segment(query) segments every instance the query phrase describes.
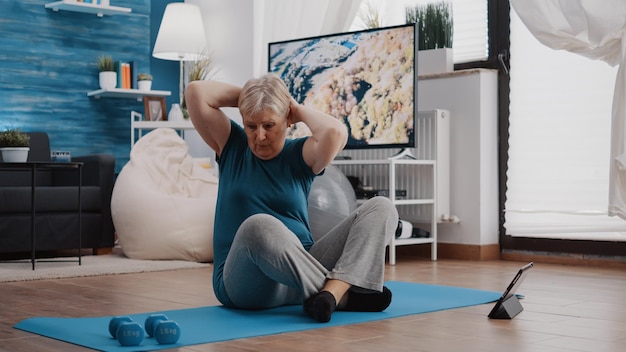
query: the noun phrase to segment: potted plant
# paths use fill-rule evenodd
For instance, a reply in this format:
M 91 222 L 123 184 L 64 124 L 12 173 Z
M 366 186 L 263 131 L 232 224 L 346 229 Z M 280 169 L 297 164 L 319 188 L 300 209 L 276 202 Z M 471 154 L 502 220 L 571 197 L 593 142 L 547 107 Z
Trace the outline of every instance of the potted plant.
M 198 56 L 196 60 L 186 63 L 185 70 L 187 73 L 187 82 L 190 82 L 200 80 L 205 80 L 209 79 L 215 75 L 217 71 L 214 66 L 214 62 L 212 56 L 205 51 L 202 51 Z M 184 120 L 189 118 L 189 114 L 187 109 L 184 95 L 183 94 L 181 105 L 180 107 L 183 115 Z
M 361 24 L 364 29 L 374 29 L 383 27 L 383 23 L 382 16 L 380 8 L 370 1 L 366 1 L 364 4 L 365 7 L 362 6 L 359 10 L 357 14 L 359 21 L 360 19 Z
M 113 59 L 111 56 L 102 55 L 98 58 L 97 63 L 99 71 L 99 84 L 101 89 L 112 89 L 116 87 L 117 83 L 117 76 Z
M 29 141 L 30 137 L 25 133 L 22 132 L 18 129 L 8 129 L 0 133 L 0 149 L 2 156 L 4 162 L 24 162 L 27 160 L 29 149 Z
M 141 73 L 137 75 L 138 85 L 138 89 L 141 90 L 151 90 L 151 86 L 153 78 L 151 74 L 145 73 Z
M 409 6 L 405 8 L 405 15 L 406 23 L 415 23 L 418 31 L 418 75 L 429 74 L 453 71 L 453 53 L 452 49 L 453 29 L 453 23 L 450 4 L 444 1 L 440 2 L 421 5 Z

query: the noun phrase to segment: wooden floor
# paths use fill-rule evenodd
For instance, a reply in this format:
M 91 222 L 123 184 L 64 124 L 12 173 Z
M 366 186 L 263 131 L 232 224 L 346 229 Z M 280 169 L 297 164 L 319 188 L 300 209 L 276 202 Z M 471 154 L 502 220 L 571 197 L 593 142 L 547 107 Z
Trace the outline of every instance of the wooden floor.
M 537 263 L 519 291 L 527 297 L 522 302 L 525 310 L 513 320 L 491 320 L 486 318 L 492 304 L 391 319 L 382 321 L 186 347 L 176 351 L 434 351 L 533 351 L 626 351 L 626 271 L 622 268 L 600 268 Z M 73 317 L 130 314 L 217 304 L 210 285 L 211 269 L 193 269 L 166 272 L 0 284 L 0 351 L 85 351 L 83 348 L 13 329 L 12 325 L 26 318 L 37 316 Z M 523 263 L 507 261 L 478 262 L 445 260 L 434 262 L 417 259 L 399 258 L 397 266 L 387 266 L 385 279 L 502 291 Z

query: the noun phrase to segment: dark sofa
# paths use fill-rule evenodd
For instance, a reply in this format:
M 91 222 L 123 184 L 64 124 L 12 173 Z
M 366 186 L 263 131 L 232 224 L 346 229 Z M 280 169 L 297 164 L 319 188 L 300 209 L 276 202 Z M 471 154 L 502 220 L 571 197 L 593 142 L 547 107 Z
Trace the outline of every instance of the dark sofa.
M 76 170 L 58 169 L 47 169 L 37 171 L 36 206 L 36 251 L 54 251 L 78 248 L 77 186 L 78 180 Z M 82 248 L 92 248 L 95 254 L 109 252 L 114 244 L 114 229 L 111 215 L 110 204 L 114 181 L 114 157 L 109 154 L 95 154 L 93 155 L 72 157 L 72 162 L 83 162 L 81 199 L 82 209 Z M 30 170 L 4 170 L 0 168 L 0 253 L 30 253 L 31 193 L 31 181 Z M 49 136 L 42 132 L 31 132 L 28 161 L 51 162 Z

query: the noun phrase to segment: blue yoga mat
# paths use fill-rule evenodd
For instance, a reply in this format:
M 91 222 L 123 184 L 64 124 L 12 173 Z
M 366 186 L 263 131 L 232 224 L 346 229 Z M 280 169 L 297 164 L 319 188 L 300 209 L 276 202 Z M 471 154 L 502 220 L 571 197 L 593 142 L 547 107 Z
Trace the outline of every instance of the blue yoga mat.
M 231 309 L 220 306 L 213 306 L 160 312 L 179 323 L 181 330 L 181 337 L 177 344 L 160 346 L 154 338 L 145 338 L 140 346 L 124 347 L 109 335 L 108 324 L 111 316 L 84 318 L 60 318 L 40 317 L 27 319 L 15 325 L 15 328 L 74 344 L 102 351 L 148 351 L 243 338 L 366 322 L 422 313 L 496 302 L 502 293 L 498 292 L 443 286 L 391 281 L 386 283 L 394 295 L 391 305 L 383 312 L 370 313 L 366 312 L 335 312 L 330 322 L 324 324 L 316 322 L 304 314 L 301 306 L 289 306 L 257 311 Z M 143 324 L 146 317 L 157 312 L 129 315 L 134 320 Z

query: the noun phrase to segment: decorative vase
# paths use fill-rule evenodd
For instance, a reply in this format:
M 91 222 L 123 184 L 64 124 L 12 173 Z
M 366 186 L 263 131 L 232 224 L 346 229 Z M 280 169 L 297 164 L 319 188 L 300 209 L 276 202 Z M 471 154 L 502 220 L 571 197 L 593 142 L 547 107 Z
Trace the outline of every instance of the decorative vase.
M 2 153 L 2 158 L 4 162 L 26 162 L 28 158 L 29 147 L 4 147 L 0 149 Z
M 184 119 L 183 113 L 180 107 L 180 104 L 172 104 L 172 106 L 168 115 L 168 120 L 171 121 L 180 121 Z
M 99 84 L 101 89 L 112 89 L 116 88 L 117 82 L 117 76 L 116 72 L 112 71 L 104 71 L 99 73 Z
M 152 81 L 148 80 L 142 80 L 137 82 L 138 84 L 138 89 L 143 91 L 147 91 L 151 90 Z
M 441 49 L 419 50 L 418 53 L 418 75 L 423 75 L 453 72 L 454 68 L 453 55 L 453 48 L 439 48 Z

